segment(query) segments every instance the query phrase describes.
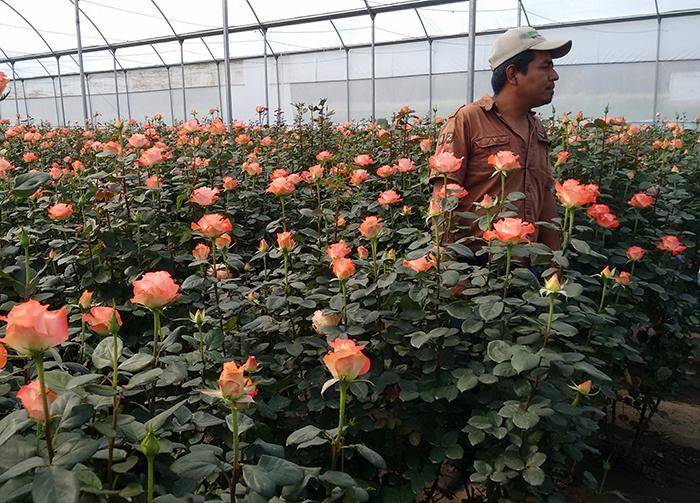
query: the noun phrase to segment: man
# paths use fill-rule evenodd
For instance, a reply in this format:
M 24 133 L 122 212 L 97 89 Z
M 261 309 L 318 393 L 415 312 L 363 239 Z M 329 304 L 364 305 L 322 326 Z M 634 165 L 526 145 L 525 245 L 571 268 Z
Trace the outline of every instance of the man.
M 494 42 L 489 60 L 493 72 L 491 80 L 494 96 L 485 96 L 474 103 L 462 106 L 447 120 L 438 137 L 437 152 L 449 151 L 464 159 L 459 170 L 448 174 L 448 183 L 458 183 L 470 192 L 461 200 L 457 211 L 476 211 L 476 204 L 487 194 L 494 198 L 501 195 L 500 176 L 493 176 L 493 167 L 488 164 L 488 157 L 500 151 L 511 151 L 519 156 L 520 169 L 509 171 L 505 183 L 505 193 L 522 192 L 526 198 L 515 202 L 519 217 L 528 222 L 549 221 L 556 216 L 556 204 L 551 190 L 553 179 L 549 162 L 548 141 L 544 127 L 531 109 L 550 103 L 558 76 L 553 67 L 553 59 L 561 57 L 570 52 L 572 41 L 548 41 L 531 27 L 509 29 Z M 532 238 L 554 249 L 560 249 L 560 240 L 557 232 L 540 227 Z M 481 236 L 481 231 L 473 221 L 463 220 L 459 224 L 470 227 L 472 236 Z M 431 175 L 435 195 L 441 190 L 443 183 L 442 176 Z M 450 239 L 463 237 L 457 234 Z

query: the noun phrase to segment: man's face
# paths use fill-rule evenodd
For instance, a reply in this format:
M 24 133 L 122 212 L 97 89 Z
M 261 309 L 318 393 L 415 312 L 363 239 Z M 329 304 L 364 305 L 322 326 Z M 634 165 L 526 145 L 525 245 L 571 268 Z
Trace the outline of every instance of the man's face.
M 523 100 L 527 101 L 531 108 L 535 108 L 550 103 L 552 100 L 555 84 L 559 77 L 553 66 L 553 62 L 549 51 L 534 51 L 535 56 L 528 66 L 528 71 L 526 75 L 517 73 L 518 85 L 518 93 Z

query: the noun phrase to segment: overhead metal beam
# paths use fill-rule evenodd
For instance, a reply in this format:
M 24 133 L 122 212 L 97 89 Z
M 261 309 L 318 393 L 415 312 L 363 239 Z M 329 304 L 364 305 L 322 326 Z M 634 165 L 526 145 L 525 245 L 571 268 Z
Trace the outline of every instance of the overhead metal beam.
M 518 12 L 518 26 L 520 26 L 521 20 L 520 18 L 521 14 L 521 10 L 525 17 L 527 25 L 528 26 L 530 26 L 530 22 L 528 14 L 522 1 L 523 0 L 518 0 L 519 7 Z
M 228 1 L 229 0 L 222 0 L 222 17 L 224 49 L 225 80 L 226 90 L 226 115 L 225 119 L 227 124 L 232 124 L 233 120 L 233 111 L 232 100 L 231 83 L 230 60 L 229 35 Z
M 180 37 L 167 17 L 162 10 L 154 0 L 151 0 L 151 2 L 167 24 L 180 46 L 180 59 L 181 81 L 181 86 L 183 105 L 183 121 L 187 121 L 188 114 L 187 109 L 185 80 L 184 61 L 184 39 Z M 173 124 L 175 120 L 174 113 L 172 118 Z M 168 73 L 168 78 L 170 79 L 169 71 Z
M 89 118 L 88 111 L 88 107 L 86 93 L 86 85 L 83 58 L 80 23 L 79 0 L 74 0 L 75 23 L 77 44 L 78 63 L 79 67 L 80 81 L 83 115 L 83 119 L 86 120 Z
M 221 88 L 220 64 L 220 63 L 216 58 L 208 45 L 203 38 L 201 40 L 207 50 L 212 58 L 212 59 L 216 66 L 217 76 L 217 87 L 219 103 L 219 112 L 222 117 L 223 115 L 223 104 Z
M 342 37 L 333 20 L 329 20 L 338 37 L 338 38 L 345 53 L 345 76 L 346 98 L 346 116 L 348 121 L 350 121 L 350 98 L 349 57 L 349 49 L 344 42 Z
M 367 0 L 363 0 L 370 17 L 371 23 L 371 95 L 372 107 L 371 118 L 372 122 L 376 122 L 376 58 L 375 35 L 375 22 L 376 14 L 370 7 Z

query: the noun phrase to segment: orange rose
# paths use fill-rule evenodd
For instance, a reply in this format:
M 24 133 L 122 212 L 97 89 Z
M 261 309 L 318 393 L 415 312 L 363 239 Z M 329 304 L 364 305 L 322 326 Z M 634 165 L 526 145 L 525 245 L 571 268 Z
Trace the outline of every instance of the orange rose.
M 7 87 L 10 81 L 4 72 L 0 72 L 0 94 L 1 96 Z
M 142 151 L 138 161 L 141 166 L 146 167 L 153 165 L 160 162 L 164 159 L 164 152 L 162 148 L 154 146 L 148 149 Z
M 418 169 L 412 160 L 407 158 L 400 158 L 397 162 L 397 168 L 400 173 L 407 173 Z
M 110 334 L 109 324 L 114 312 L 119 327 L 122 327 L 122 322 L 119 312 L 112 307 L 104 306 L 96 306 L 91 308 L 89 313 L 83 314 L 82 319 L 94 333 L 101 336 L 105 336 Z
M 608 213 L 610 213 L 610 209 L 608 205 L 602 204 L 591 204 L 586 211 L 586 214 L 590 217 L 594 219 L 598 218 L 598 216 Z
M 464 157 L 456 158 L 452 152 L 446 151 L 433 155 L 429 158 L 429 166 L 434 174 L 445 174 L 458 171 L 461 167 Z
M 316 160 L 320 162 L 330 159 L 334 156 L 333 155 L 332 153 L 328 151 L 322 151 L 316 155 Z
M 382 229 L 381 218 L 374 216 L 367 216 L 363 221 L 359 227 L 360 233 L 366 238 L 371 240 L 376 239 L 381 235 Z
M 200 187 L 193 191 L 189 199 L 189 201 L 202 206 L 205 207 L 209 206 L 215 203 L 219 198 L 219 188 Z
M 582 205 L 596 202 L 599 191 L 598 186 L 593 184 L 585 185 L 574 179 L 568 179 L 563 184 L 558 182 L 555 185 L 555 190 L 561 204 L 566 208 L 573 208 L 582 206 Z
M 128 140 L 129 145 L 135 148 L 143 148 L 149 146 L 150 142 L 146 136 L 142 134 L 133 134 Z
M 317 333 L 322 334 L 325 328 L 330 327 L 334 327 L 338 325 L 341 319 L 341 315 L 337 314 L 324 315 L 323 310 L 318 310 L 313 313 L 312 319 L 312 327 Z
M 681 244 L 679 240 L 676 236 L 670 235 L 663 235 L 659 243 L 657 244 L 657 248 L 661 250 L 671 252 L 675 256 L 688 248 Z
M 219 389 L 223 397 L 228 400 L 234 402 L 238 405 L 245 405 L 253 402 L 253 398 L 257 393 L 257 389 L 250 379 L 245 377 L 244 371 L 254 372 L 257 368 L 256 358 L 251 356 L 243 365 L 238 366 L 235 361 L 225 362 L 221 373 L 217 382 Z
M 648 195 L 644 193 L 635 193 L 631 198 L 628 203 L 630 205 L 636 208 L 645 208 L 649 206 L 653 203 L 653 197 Z
M 488 156 L 487 162 L 498 172 L 504 173 L 511 170 L 521 168 L 519 162 L 519 155 L 514 154 L 512 151 L 499 151 L 495 154 L 492 154 Z
M 620 274 L 616 276 L 614 276 L 614 280 L 619 284 L 623 286 L 628 286 L 631 282 L 631 274 L 628 272 L 620 272 Z
M 364 260 L 368 258 L 369 252 L 369 250 L 364 246 L 358 246 L 357 249 L 357 256 L 359 260 Z
M 286 196 L 292 193 L 295 189 L 294 182 L 284 175 L 283 177 L 274 178 L 266 190 L 266 192 L 274 194 L 275 196 L 282 197 Z
M 355 266 L 352 260 L 348 258 L 335 258 L 332 263 L 332 268 L 333 272 L 339 280 L 344 281 L 348 279 L 355 274 Z
M 536 231 L 532 223 L 525 222 L 518 218 L 504 218 L 494 224 L 494 231 L 484 231 L 483 238 L 488 241 L 495 239 L 507 245 L 513 245 L 524 241 L 529 242 L 528 235 Z
M 355 165 L 362 166 L 366 166 L 374 163 L 374 161 L 369 155 L 363 154 L 359 154 L 361 155 L 356 156 L 353 161 Z
M 259 175 L 262 173 L 262 169 L 258 163 L 256 162 L 244 162 L 241 169 L 249 175 L 252 176 Z
M 175 282 L 167 271 L 158 271 L 145 273 L 141 280 L 134 280 L 132 283 L 134 290 L 134 297 L 130 299 L 132 303 L 142 305 L 153 310 L 161 308 L 169 304 L 181 296 L 179 292 L 180 286 Z
M 230 176 L 225 176 L 222 181 L 224 190 L 231 190 L 235 189 L 238 185 L 238 182 Z
M 351 253 L 351 248 L 347 247 L 345 241 L 341 240 L 340 242 L 332 244 L 331 246 L 326 249 L 326 253 L 331 260 L 347 257 L 346 256 Z
M 0 319 L 7 322 L 5 337 L 0 340 L 3 343 L 23 355 L 28 356 L 35 352 L 43 352 L 68 340 L 68 328 L 67 313 L 65 308 L 50 312 L 47 306 L 31 299 L 23 303 L 15 305 L 10 311 L 6 317 L 0 315 Z
M 496 203 L 495 199 L 491 196 L 489 194 L 485 194 L 480 202 L 476 203 L 478 206 L 484 209 L 490 209 L 494 207 Z M 449 189 L 449 184 L 448 187 Z
M 19 398 L 28 414 L 34 421 L 45 421 L 43 402 L 39 380 L 37 379 L 26 385 L 21 386 L 17 393 L 17 398 Z M 46 391 L 46 396 L 49 409 L 50 409 L 52 403 L 58 398 L 57 394 L 47 388 Z
M 232 225 L 229 219 L 219 214 L 213 213 L 215 214 L 206 214 L 196 223 L 191 223 L 191 229 L 199 232 L 203 235 L 210 238 L 215 238 L 223 234 L 232 230 Z
M 49 217 L 55 220 L 65 220 L 69 218 L 73 213 L 73 208 L 72 204 L 68 203 L 57 203 L 48 208 L 48 213 Z
M 376 172 L 377 176 L 378 176 L 382 178 L 386 178 L 391 177 L 395 172 L 395 168 L 393 167 L 395 166 L 385 165 L 378 168 L 377 168 Z
M 31 152 L 26 152 L 28 153 L 24 153 L 22 158 L 24 162 L 32 162 L 38 160 L 39 158 L 35 153 Z
M 83 310 L 87 310 L 90 308 L 94 292 L 86 290 L 81 294 L 81 295 L 79 299 L 78 304 Z
M 595 216 L 595 221 L 598 226 L 608 229 L 614 229 L 620 227 L 620 222 L 616 220 L 616 215 L 612 213 L 606 213 Z
M 258 250 L 263 253 L 267 252 L 269 250 L 269 246 L 265 239 L 261 239 L 259 243 Z
M 416 273 L 428 271 L 428 270 L 437 265 L 431 254 L 412 260 L 403 259 L 403 266 L 411 269 L 415 271 Z
M 278 233 L 277 238 L 278 245 L 281 251 L 286 252 L 290 252 L 295 248 L 296 244 L 292 236 L 292 232 L 287 231 L 286 232 Z
M 218 249 L 222 249 L 227 248 L 231 245 L 232 240 L 230 235 L 228 234 L 224 234 L 215 239 L 215 244 Z
M 611 279 L 615 274 L 615 269 L 611 270 L 610 270 L 609 266 L 606 265 L 604 269 L 601 271 L 600 276 L 606 279 Z
M 369 178 L 369 174 L 366 170 L 362 169 L 358 169 L 352 172 L 350 179 L 350 183 L 353 185 L 358 186 L 360 185 Z
M 638 261 L 642 259 L 645 253 L 644 249 L 638 246 L 632 246 L 627 249 L 626 254 L 629 260 L 634 262 Z
M 371 363 L 368 357 L 362 353 L 365 345 L 358 345 L 353 341 L 349 339 L 336 339 L 330 343 L 332 350 L 323 357 L 323 361 L 326 366 L 334 378 L 345 381 L 353 381 L 358 377 L 365 374 L 369 371 Z
M 568 151 L 561 151 L 556 154 L 557 159 L 556 162 L 556 166 L 560 166 L 566 163 L 570 155 Z
M 193 257 L 197 260 L 207 260 L 209 256 L 211 251 L 210 247 L 203 243 L 198 243 L 195 247 L 192 252 Z
M 324 169 L 321 165 L 315 165 L 308 168 L 308 170 L 309 176 L 311 181 L 315 182 L 323 177 Z
M 402 196 L 395 191 L 390 189 L 383 192 L 378 196 L 378 201 L 380 205 L 385 206 L 398 203 L 402 201 Z
M 0 369 L 2 369 L 6 366 L 7 362 L 7 351 L 5 347 L 1 344 L 0 345 Z
M 447 197 L 459 198 L 460 199 L 468 195 L 468 191 L 460 185 L 456 183 L 448 183 L 446 187 L 442 186 L 438 192 L 436 197 L 443 199 Z M 488 194 L 484 196 L 485 198 Z

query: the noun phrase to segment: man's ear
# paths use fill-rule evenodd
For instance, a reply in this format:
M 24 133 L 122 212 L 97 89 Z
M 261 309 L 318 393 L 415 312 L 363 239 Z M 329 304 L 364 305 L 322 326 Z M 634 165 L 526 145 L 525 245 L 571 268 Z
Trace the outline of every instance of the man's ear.
M 517 67 L 514 65 L 510 65 L 506 68 L 505 73 L 507 82 L 513 85 L 517 86 L 517 74 L 519 73 Z

